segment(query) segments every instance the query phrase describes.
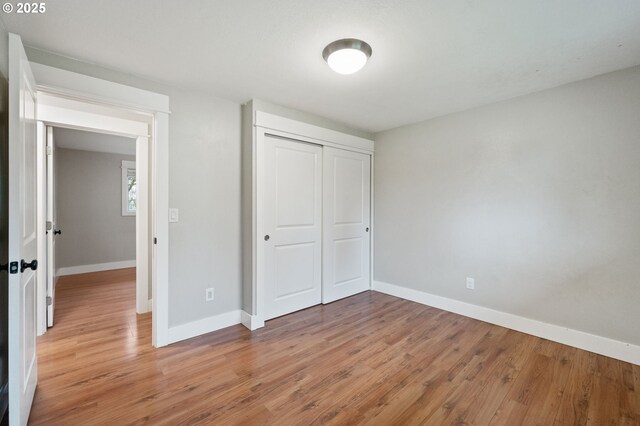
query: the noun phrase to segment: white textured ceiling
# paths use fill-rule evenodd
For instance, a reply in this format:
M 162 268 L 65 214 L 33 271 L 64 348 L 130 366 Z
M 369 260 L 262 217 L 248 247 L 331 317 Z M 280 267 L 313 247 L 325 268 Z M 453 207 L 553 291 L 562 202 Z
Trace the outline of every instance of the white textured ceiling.
M 360 129 L 378 131 L 571 82 L 640 63 L 640 0 L 255 0 L 225 1 L 203 0 L 56 0 L 46 2 L 47 12 L 42 16 L 9 14 L 1 16 L 9 31 L 19 33 L 28 45 L 177 86 L 200 90 L 239 102 L 256 98 L 325 116 Z M 361 72 L 346 77 L 330 70 L 321 57 L 322 48 L 331 41 L 346 37 L 362 38 L 374 48 L 371 60 Z
M 64 128 L 55 127 L 54 130 L 54 142 L 56 147 L 60 148 L 109 153 L 131 155 L 136 155 L 136 143 L 135 139 L 118 136 Z

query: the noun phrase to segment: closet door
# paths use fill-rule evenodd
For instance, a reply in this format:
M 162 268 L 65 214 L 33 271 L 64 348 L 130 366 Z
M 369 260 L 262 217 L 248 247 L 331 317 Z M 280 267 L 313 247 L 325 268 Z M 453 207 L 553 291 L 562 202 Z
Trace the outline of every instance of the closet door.
M 265 168 L 264 223 L 266 234 L 261 242 L 265 245 L 265 319 L 270 319 L 321 303 L 322 243 L 322 150 L 321 146 L 265 135 Z
M 327 303 L 370 289 L 370 155 L 332 148 L 324 147 L 323 162 L 323 183 L 324 187 L 323 202 L 323 303 Z

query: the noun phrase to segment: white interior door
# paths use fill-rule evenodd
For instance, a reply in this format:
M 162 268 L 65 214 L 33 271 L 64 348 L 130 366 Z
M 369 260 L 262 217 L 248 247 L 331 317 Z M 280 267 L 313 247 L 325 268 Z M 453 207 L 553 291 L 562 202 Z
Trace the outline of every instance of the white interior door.
M 265 135 L 265 212 L 264 223 L 266 234 L 261 242 L 265 245 L 265 319 L 273 318 L 321 303 L 322 221 L 322 147 L 316 145 Z
M 136 232 L 136 305 L 137 313 L 145 313 L 150 310 L 149 301 L 150 297 L 149 292 L 150 265 L 149 260 L 149 247 L 150 243 L 149 232 L 149 139 L 146 137 L 138 137 L 136 140 L 136 159 L 135 163 L 136 171 Z
M 36 294 L 37 304 L 37 332 L 38 336 L 43 335 L 47 329 L 46 282 L 47 284 L 47 238 L 46 234 L 48 231 L 46 227 L 47 219 L 47 203 L 46 199 L 47 195 L 46 184 L 47 175 L 46 170 L 46 127 L 43 122 L 37 121 L 37 215 L 37 223 L 38 259 L 39 263 L 37 273 L 37 290 Z
M 55 272 L 55 256 L 56 250 L 55 245 L 56 237 L 62 232 L 57 227 L 56 221 L 55 206 L 55 147 L 53 135 L 53 128 L 47 125 L 46 130 L 47 152 L 47 186 L 46 215 L 49 229 L 47 232 L 47 261 L 46 265 L 47 271 L 46 275 L 47 279 L 46 285 L 47 305 L 47 326 L 52 327 L 54 323 L 55 293 L 55 285 L 56 281 Z
M 9 42 L 9 254 L 10 262 L 9 289 L 9 420 L 11 425 L 27 425 L 37 381 L 36 336 L 36 271 L 37 266 L 36 177 L 36 91 L 35 82 L 20 37 L 10 33 Z
M 323 180 L 324 184 L 323 201 L 323 220 L 324 226 L 323 237 L 323 304 L 370 289 L 370 281 L 370 155 L 327 147 L 323 148 Z

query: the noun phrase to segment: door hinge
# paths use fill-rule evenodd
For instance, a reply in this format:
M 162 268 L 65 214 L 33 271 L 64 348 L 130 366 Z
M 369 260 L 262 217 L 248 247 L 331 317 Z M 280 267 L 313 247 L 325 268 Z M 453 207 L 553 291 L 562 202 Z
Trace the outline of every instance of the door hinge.
M 53 153 L 53 148 L 51 146 L 47 146 L 47 155 L 52 155 Z
M 52 305 L 52 298 L 51 296 L 47 296 L 46 299 L 46 305 L 48 306 Z
M 52 223 L 51 221 L 47 221 L 46 224 L 46 231 L 48 231 L 52 229 Z
M 9 273 L 12 274 L 17 274 L 19 270 L 19 263 L 18 261 L 14 261 L 9 263 Z

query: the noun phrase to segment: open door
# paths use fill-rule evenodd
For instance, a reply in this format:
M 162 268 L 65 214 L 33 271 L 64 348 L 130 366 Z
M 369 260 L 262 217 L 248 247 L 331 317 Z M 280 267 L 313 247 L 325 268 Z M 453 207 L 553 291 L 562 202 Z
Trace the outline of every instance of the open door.
M 37 267 L 36 192 L 36 91 L 34 79 L 20 37 L 10 33 L 9 38 L 9 258 L 9 307 L 8 311 L 9 327 L 9 419 L 10 425 L 26 425 L 28 420 L 37 382 L 36 332 L 36 272 Z
M 46 205 L 47 235 L 46 295 L 47 313 L 47 327 L 52 327 L 54 319 L 55 295 L 55 244 L 56 236 L 60 234 L 62 230 L 56 229 L 55 201 L 55 183 L 54 179 L 55 175 L 54 170 L 55 165 L 54 160 L 55 153 L 53 135 L 53 128 L 50 126 L 46 126 L 46 168 L 47 172 Z

